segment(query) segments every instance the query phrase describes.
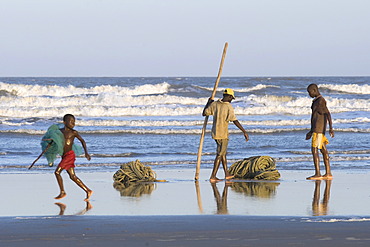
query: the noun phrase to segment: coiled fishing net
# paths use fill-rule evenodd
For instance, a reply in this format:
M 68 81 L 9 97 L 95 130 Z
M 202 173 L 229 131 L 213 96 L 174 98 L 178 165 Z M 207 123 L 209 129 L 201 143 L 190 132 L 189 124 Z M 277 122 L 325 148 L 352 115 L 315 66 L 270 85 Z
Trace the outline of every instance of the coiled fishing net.
M 236 178 L 245 179 L 268 180 L 277 180 L 280 178 L 280 174 L 276 168 L 275 160 L 269 156 L 255 156 L 247 158 L 240 161 L 235 162 L 234 164 L 230 166 L 229 173 Z
M 64 150 L 65 139 L 63 133 L 59 130 L 63 128 L 64 128 L 64 124 L 52 124 L 48 129 L 44 136 L 42 137 L 41 144 L 42 151 L 43 151 L 47 148 L 50 143 L 51 145 L 44 154 L 50 166 L 53 164 L 58 155 L 62 157 Z M 72 148 L 76 155 L 77 156 L 78 156 L 84 153 L 81 146 L 74 144 L 73 144 Z
M 132 183 L 139 182 L 152 182 L 156 181 L 156 175 L 154 171 L 149 167 L 144 165 L 138 160 L 130 162 L 121 165 L 120 169 L 113 175 L 113 178 L 116 183 L 119 183 L 123 184 L 127 186 Z

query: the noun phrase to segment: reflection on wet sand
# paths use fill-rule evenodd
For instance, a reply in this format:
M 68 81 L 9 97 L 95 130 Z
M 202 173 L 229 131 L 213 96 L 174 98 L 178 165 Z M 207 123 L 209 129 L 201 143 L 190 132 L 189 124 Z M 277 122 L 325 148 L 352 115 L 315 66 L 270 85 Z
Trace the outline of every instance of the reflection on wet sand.
M 217 207 L 217 211 L 216 214 L 229 214 L 227 203 L 228 190 L 230 186 L 234 192 L 245 194 L 243 195 L 254 197 L 269 198 L 275 195 L 277 187 L 281 183 L 273 182 L 239 182 L 225 181 L 222 193 L 221 195 L 218 186 L 223 183 L 210 183 L 212 188 Z M 196 180 L 195 185 L 199 212 L 202 213 L 204 212 L 203 208 L 199 182 Z
M 201 195 L 199 183 L 198 179 L 197 181 L 196 179 L 195 184 L 196 189 L 197 201 L 200 214 L 201 213 L 205 212 L 203 211 L 203 207 Z
M 74 215 L 84 215 L 85 213 L 93 208 L 90 202 L 88 200 L 86 203 L 86 207 L 82 210 L 76 214 Z M 59 210 L 60 210 L 58 215 L 64 215 L 65 210 L 67 206 L 66 205 L 66 204 L 59 202 L 55 203 L 59 208 Z
M 217 208 L 217 214 L 228 214 L 227 201 L 228 189 L 231 183 L 225 182 L 224 188 L 222 194 L 222 196 L 221 197 L 216 183 L 211 183 L 211 184 L 216 202 Z
M 325 188 L 323 198 L 321 202 L 320 201 L 321 180 L 316 180 L 315 183 L 315 187 L 312 204 L 312 215 L 315 216 L 321 216 L 328 215 L 328 204 L 330 196 L 331 185 L 332 181 L 330 180 L 325 180 Z
M 112 186 L 118 191 L 119 191 L 121 196 L 134 197 L 139 197 L 145 194 L 146 194 L 150 195 L 156 188 L 156 184 L 152 182 L 140 182 L 127 184 L 115 182 Z
M 269 198 L 275 195 L 276 193 L 277 188 L 280 184 L 281 183 L 273 182 L 235 182 L 231 184 L 231 189 L 236 192 L 244 194 L 244 195 L 252 197 Z

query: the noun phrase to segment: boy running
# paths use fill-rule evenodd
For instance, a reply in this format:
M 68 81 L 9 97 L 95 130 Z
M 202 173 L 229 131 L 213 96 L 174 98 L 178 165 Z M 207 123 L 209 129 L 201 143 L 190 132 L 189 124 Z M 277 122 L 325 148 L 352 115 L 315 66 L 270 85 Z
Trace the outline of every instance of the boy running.
M 71 114 L 66 114 L 63 119 L 64 127 L 60 130 L 64 136 L 64 146 L 63 153 L 61 161 L 54 172 L 60 189 L 60 194 L 54 199 L 63 199 L 66 195 L 64 188 L 62 176 L 60 175 L 64 168 L 69 175 L 70 179 L 73 181 L 86 192 L 86 196 L 85 201 L 88 201 L 93 192 L 93 191 L 88 188 L 76 175 L 74 170 L 75 164 L 74 164 L 76 157 L 75 152 L 71 149 L 75 138 L 77 138 L 81 143 L 83 147 L 87 160 L 92 160 L 87 150 L 86 144 L 84 140 L 77 131 L 73 129 L 75 126 L 75 117 Z

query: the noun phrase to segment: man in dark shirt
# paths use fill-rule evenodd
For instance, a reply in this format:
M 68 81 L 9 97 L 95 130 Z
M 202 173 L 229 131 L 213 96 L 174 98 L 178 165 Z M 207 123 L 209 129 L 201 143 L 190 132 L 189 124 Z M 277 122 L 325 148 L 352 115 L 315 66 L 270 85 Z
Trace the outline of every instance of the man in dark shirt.
M 326 126 L 329 122 L 329 133 L 332 138 L 334 137 L 334 132 L 332 126 L 332 122 L 331 115 L 326 105 L 326 101 L 320 93 L 316 84 L 310 84 L 307 88 L 310 97 L 314 98 L 311 108 L 312 109 L 311 122 L 311 129 L 306 136 L 306 140 L 309 140 L 312 136 L 312 150 L 313 158 L 315 169 L 315 174 L 307 178 L 309 180 L 332 179 L 328 151 L 326 145 L 329 143 L 327 138 L 325 136 Z M 322 176 L 320 172 L 320 161 L 318 151 L 320 148 L 323 157 L 326 173 Z

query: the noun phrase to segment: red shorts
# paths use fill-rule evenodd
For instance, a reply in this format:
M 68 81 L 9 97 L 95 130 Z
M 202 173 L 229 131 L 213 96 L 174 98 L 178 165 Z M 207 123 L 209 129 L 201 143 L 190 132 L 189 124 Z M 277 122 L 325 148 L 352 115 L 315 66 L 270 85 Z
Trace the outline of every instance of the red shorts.
M 75 154 L 73 150 L 72 150 L 70 151 L 69 151 L 62 156 L 62 159 L 58 166 L 62 168 L 63 169 L 67 170 L 75 167 L 75 162 L 76 158 Z

